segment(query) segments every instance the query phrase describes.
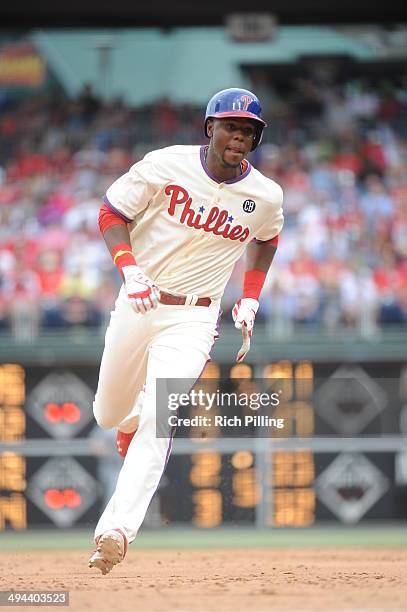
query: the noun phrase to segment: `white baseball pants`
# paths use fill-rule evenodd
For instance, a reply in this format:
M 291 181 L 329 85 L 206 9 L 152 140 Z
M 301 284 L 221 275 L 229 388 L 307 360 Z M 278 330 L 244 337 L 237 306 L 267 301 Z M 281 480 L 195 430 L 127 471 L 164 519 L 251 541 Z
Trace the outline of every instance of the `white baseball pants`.
M 156 438 L 156 378 L 183 378 L 196 380 L 203 370 L 217 334 L 216 328 L 219 314 L 219 300 L 208 307 L 196 306 L 176 306 L 159 304 L 158 308 L 143 315 L 135 313 L 127 299 L 122 286 L 107 329 L 98 385 L 93 408 L 96 421 L 103 428 L 117 427 L 126 432 L 137 431 L 130 445 L 117 481 L 116 489 L 98 523 L 95 530 L 95 538 L 110 528 L 119 528 L 127 535 L 129 542 L 133 541 L 144 518 L 151 500 L 158 486 L 171 450 L 171 437 Z

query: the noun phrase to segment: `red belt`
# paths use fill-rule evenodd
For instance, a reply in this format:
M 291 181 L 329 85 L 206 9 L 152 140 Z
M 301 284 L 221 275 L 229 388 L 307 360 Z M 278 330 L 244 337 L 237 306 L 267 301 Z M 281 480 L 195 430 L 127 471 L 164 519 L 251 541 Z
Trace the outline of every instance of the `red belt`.
M 160 303 L 167 305 L 185 305 L 187 302 L 187 296 L 181 296 L 183 295 L 178 296 L 167 293 L 163 291 L 160 291 Z M 202 297 L 198 298 L 194 305 L 199 306 L 209 307 L 212 301 L 210 297 Z

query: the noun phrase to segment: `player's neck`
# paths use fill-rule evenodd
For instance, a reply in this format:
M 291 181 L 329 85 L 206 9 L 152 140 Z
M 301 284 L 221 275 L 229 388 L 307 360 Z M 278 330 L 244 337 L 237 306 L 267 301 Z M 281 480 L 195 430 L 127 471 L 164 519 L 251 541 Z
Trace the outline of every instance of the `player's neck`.
M 244 172 L 240 163 L 238 167 L 229 167 L 220 162 L 213 150 L 207 146 L 204 152 L 205 162 L 210 173 L 214 175 L 219 181 L 226 181 L 238 177 Z

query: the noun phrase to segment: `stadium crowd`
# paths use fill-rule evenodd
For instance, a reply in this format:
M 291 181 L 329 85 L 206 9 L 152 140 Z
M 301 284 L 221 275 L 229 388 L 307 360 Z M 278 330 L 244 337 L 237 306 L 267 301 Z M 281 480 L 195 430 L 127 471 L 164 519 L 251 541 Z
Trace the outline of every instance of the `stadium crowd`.
M 346 326 L 369 334 L 384 326 L 407 324 L 407 94 L 403 87 L 385 85 L 373 88 L 357 81 L 332 88 L 300 80 L 283 99 L 271 91 L 263 110 L 270 127 L 264 143 L 251 160 L 262 172 L 278 181 L 284 188 L 285 224 L 276 258 L 263 293 L 258 319 L 282 332 L 298 326 L 334 330 Z M 88 85 L 74 101 L 56 96 L 36 96 L 16 102 L 3 96 L 0 107 L 0 329 L 52 330 L 104 326 L 121 282 L 101 237 L 96 219 L 106 188 L 149 150 L 172 144 L 204 143 L 201 108 L 173 106 L 167 99 L 142 108 L 131 108 L 121 100 L 102 102 Z M 241 289 L 243 262 L 238 262 L 224 296 L 223 308 L 226 318 Z

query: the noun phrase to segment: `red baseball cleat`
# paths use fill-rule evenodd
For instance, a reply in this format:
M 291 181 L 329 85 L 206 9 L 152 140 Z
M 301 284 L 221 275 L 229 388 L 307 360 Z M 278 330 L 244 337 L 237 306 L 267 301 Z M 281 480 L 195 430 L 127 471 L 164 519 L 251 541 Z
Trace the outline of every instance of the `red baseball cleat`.
M 126 455 L 130 444 L 136 432 L 136 431 L 129 433 L 124 433 L 117 429 L 116 444 L 118 453 L 124 458 Z

